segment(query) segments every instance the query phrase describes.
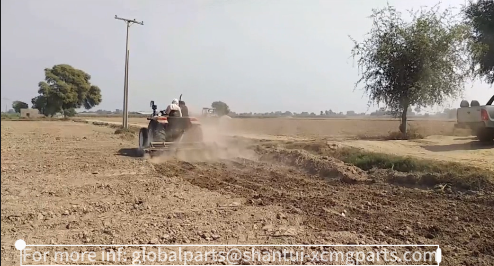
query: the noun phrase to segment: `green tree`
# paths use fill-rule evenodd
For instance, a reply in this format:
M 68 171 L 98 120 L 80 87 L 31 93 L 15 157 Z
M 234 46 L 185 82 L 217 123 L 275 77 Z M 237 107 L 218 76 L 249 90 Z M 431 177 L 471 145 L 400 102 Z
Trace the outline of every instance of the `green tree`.
M 229 106 L 225 103 L 221 101 L 216 101 L 211 104 L 211 107 L 216 109 L 216 112 L 219 116 L 228 115 L 230 112 Z
M 45 69 L 45 80 L 39 83 L 38 96 L 32 99 L 33 108 L 37 109 L 43 114 L 52 116 L 58 112 L 62 112 L 66 116 L 70 115 L 75 109 L 83 107 L 89 109 L 101 103 L 101 93 L 100 88 L 90 83 L 90 75 L 83 71 L 66 64 L 54 65 L 54 67 Z
M 57 113 L 59 109 L 57 105 L 58 104 L 53 104 L 48 102 L 52 100 L 44 95 L 39 95 L 31 100 L 32 104 L 32 108 L 37 109 L 38 109 L 40 113 L 45 115 L 46 116 L 53 116 Z
M 29 105 L 27 103 L 20 101 L 15 101 L 12 103 L 12 107 L 16 113 L 20 113 L 21 108 L 22 109 L 29 108 Z
M 75 109 L 73 108 L 69 108 L 71 109 L 67 109 L 63 110 L 63 115 L 66 117 L 74 117 L 77 113 Z
M 467 23 L 471 26 L 472 31 L 471 32 L 470 53 L 472 62 L 471 67 L 472 70 L 476 76 L 485 78 L 488 83 L 493 84 L 494 82 L 494 1 L 490 0 L 480 0 L 476 2 L 471 1 L 465 8 L 464 11 Z
M 369 97 L 369 103 L 384 104 L 393 115 L 401 117 L 400 131 L 406 135 L 407 129 L 407 111 L 411 105 L 424 107 L 442 103 L 449 98 L 455 98 L 462 94 L 464 83 L 468 77 L 468 66 L 464 57 L 467 47 L 465 38 L 468 28 L 465 24 L 455 20 L 450 10 L 440 12 L 437 6 L 430 9 L 423 8 L 417 11 L 410 11 L 412 21 L 405 21 L 400 13 L 396 11 L 394 7 L 388 6 L 379 10 L 374 10 L 372 15 L 373 25 L 368 38 L 359 43 L 354 40 L 353 57 L 357 59 L 360 77 L 356 84 L 356 88 L 362 84 L 365 92 Z

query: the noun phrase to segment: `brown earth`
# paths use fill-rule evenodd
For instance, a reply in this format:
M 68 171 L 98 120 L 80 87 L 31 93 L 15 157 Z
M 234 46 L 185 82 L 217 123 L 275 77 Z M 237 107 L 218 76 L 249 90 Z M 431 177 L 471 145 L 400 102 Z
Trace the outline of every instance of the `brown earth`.
M 253 118 L 249 119 L 232 119 L 221 122 L 220 129 L 208 130 L 211 135 L 224 134 L 240 136 L 255 139 L 290 140 L 325 139 L 329 142 L 339 145 L 360 148 L 370 151 L 427 159 L 462 163 L 488 169 L 494 170 L 494 143 L 480 143 L 466 132 L 454 131 L 454 122 L 450 121 L 419 120 L 411 121 L 410 124 L 415 131 L 426 137 L 422 139 L 403 141 L 399 140 L 381 141 L 372 140 L 388 136 L 390 132 L 396 132 L 398 123 L 396 120 L 372 119 L 296 119 L 276 118 L 260 119 Z M 145 118 L 130 118 L 129 123 L 140 126 L 147 126 Z M 120 120 L 116 118 L 107 118 L 101 117 L 93 120 L 107 121 L 118 124 Z M 459 132 L 460 136 L 453 136 Z
M 228 131 L 231 133 L 254 134 L 297 136 L 308 137 L 339 136 L 349 137 L 350 136 L 365 136 L 369 137 L 376 136 L 381 136 L 390 132 L 398 130 L 399 123 L 397 120 L 383 119 L 299 119 L 277 118 L 239 118 L 228 120 Z M 453 132 L 455 121 L 430 120 L 413 120 L 408 123 L 423 135 L 449 135 Z M 121 123 L 122 119 L 119 117 L 91 117 L 85 119 L 116 122 Z M 136 124 L 146 124 L 146 118 L 129 118 L 129 123 Z
M 380 181 L 379 175 L 395 173 L 366 172 L 332 158 L 317 157 L 302 150 L 285 150 L 249 140 L 224 140 L 227 145 L 236 147 L 235 152 L 203 161 L 137 158 L 132 157 L 136 139 L 113 134 L 115 129 L 74 122 L 1 122 L 1 169 L 1 233 L 2 265 L 19 265 L 19 252 L 12 247 L 16 239 L 22 238 L 29 244 L 173 244 L 198 243 L 221 244 L 438 244 L 442 247 L 444 265 L 494 265 L 494 197 L 491 191 L 437 191 L 429 187 L 407 187 Z M 332 129 L 342 133 L 346 129 Z M 270 134 L 264 131 L 254 134 Z

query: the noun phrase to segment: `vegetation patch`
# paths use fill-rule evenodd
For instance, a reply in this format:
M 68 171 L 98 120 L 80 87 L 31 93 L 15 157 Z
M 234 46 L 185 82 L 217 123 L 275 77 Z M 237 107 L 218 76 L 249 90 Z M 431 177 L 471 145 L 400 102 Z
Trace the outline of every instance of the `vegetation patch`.
M 115 134 L 123 134 L 132 135 L 136 136 L 138 133 L 140 129 L 140 127 L 134 126 L 129 125 L 127 129 L 122 128 L 122 126 L 117 124 L 110 123 L 97 121 L 91 122 L 93 125 L 102 126 L 103 126 L 116 129 Z M 83 122 L 88 123 L 87 121 L 83 120 L 73 120 L 76 121 L 80 122 L 79 121 Z
M 134 138 L 136 136 L 136 132 L 131 128 L 128 128 L 126 129 L 120 126 L 115 130 L 114 134 L 122 136 L 121 137 L 121 138 L 130 140 Z
M 122 127 L 118 128 L 117 128 L 114 133 L 115 134 L 134 134 L 134 132 L 133 132 L 129 129 L 128 128 L 126 129 Z
M 111 128 L 115 129 L 114 134 L 120 135 L 124 135 L 130 138 L 131 137 L 135 137 L 139 133 L 140 127 L 136 126 L 129 125 L 127 129 L 124 129 L 121 125 L 117 124 L 99 121 L 89 121 L 79 118 L 71 118 L 70 120 L 74 121 L 74 122 L 90 124 L 98 126 L 102 126 Z
M 20 119 L 20 114 L 18 113 L 2 113 L 1 116 L 1 120 L 9 120 Z
M 385 135 L 372 136 L 364 135 L 359 135 L 358 134 L 357 139 L 366 140 L 406 140 L 419 139 L 423 139 L 427 136 L 423 134 L 422 134 L 420 128 L 409 125 L 406 133 L 402 133 L 401 131 L 392 131 L 387 133 L 389 134 Z
M 260 160 L 265 161 L 274 161 L 293 166 L 295 165 L 308 172 L 308 173 L 318 175 L 325 178 L 336 178 L 344 182 L 349 183 L 365 182 L 370 181 L 366 173 L 357 167 L 347 164 L 337 159 L 326 156 L 322 157 L 314 155 L 304 150 L 292 150 L 280 148 L 263 148 L 259 147 L 258 151 L 260 155 Z
M 71 119 L 64 118 L 48 117 L 21 117 L 20 114 L 12 113 L 14 114 L 8 113 L 2 113 L 1 120 L 4 121 L 4 120 L 7 121 L 71 121 Z
M 345 163 L 350 164 L 370 173 L 373 178 L 386 182 L 405 185 L 413 185 L 428 186 L 445 185 L 459 189 L 474 190 L 483 190 L 494 191 L 494 171 L 479 168 L 459 163 L 451 162 L 445 162 L 393 155 L 381 153 L 370 152 L 360 149 L 349 147 L 335 147 L 319 141 L 311 142 L 294 142 L 281 144 L 282 148 L 294 150 L 304 150 L 315 155 L 325 157 L 332 157 Z

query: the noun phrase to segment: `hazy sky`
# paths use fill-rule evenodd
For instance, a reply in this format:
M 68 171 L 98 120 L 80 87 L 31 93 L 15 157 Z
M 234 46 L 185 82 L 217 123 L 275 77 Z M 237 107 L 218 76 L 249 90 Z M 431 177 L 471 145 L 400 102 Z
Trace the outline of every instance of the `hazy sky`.
M 37 83 L 44 79 L 43 69 L 63 62 L 92 74 L 92 83 L 101 87 L 103 98 L 102 104 L 94 109 L 122 109 L 123 94 L 125 45 L 125 22 L 113 19 L 115 15 L 144 21 L 144 26 L 134 25 L 130 28 L 129 110 L 149 110 L 149 100 L 155 100 L 161 109 L 181 94 L 191 110 L 199 110 L 217 100 L 225 101 L 236 112 L 301 111 L 317 112 L 329 109 L 336 111 L 354 110 L 360 112 L 367 111 L 367 98 L 362 92 L 353 90 L 358 72 L 350 55 L 352 44 L 348 34 L 360 41 L 370 28 L 371 9 L 385 6 L 387 1 L 401 10 L 435 3 L 423 0 L 173 0 L 2 0 L 1 5 L 1 80 L 2 108 L 11 103 L 3 98 L 29 102 L 37 93 Z M 484 104 L 494 93 L 494 88 L 484 83 L 467 84 L 465 96 L 468 100 L 477 99 Z M 443 6 L 464 4 L 464 0 L 442 1 Z M 451 103 L 453 107 L 459 106 L 459 100 Z

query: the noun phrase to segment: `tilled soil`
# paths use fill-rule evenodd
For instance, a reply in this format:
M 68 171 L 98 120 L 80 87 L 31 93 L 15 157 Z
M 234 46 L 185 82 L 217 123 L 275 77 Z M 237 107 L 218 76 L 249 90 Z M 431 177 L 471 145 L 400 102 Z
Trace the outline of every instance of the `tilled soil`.
M 230 119 L 225 123 L 229 131 L 246 134 L 285 135 L 302 137 L 339 136 L 380 136 L 388 134 L 388 132 L 397 131 L 399 126 L 399 121 L 395 119 L 383 118 L 368 118 L 350 118 L 346 119 L 332 118 L 313 119 L 307 118 L 246 118 Z M 447 135 L 453 133 L 455 121 L 430 120 L 420 119 L 409 121 L 410 126 L 425 135 Z M 121 123 L 121 117 L 110 117 L 94 116 L 86 119 L 90 119 L 110 121 Z M 146 124 L 146 118 L 133 118 L 129 118 L 129 123 L 136 124 Z
M 113 134 L 114 129 L 72 122 L 8 122 L 2 121 L 1 231 L 2 265 L 19 265 L 19 253 L 13 246 L 15 240 L 22 238 L 29 244 L 186 244 L 193 243 L 226 244 L 436 244 L 442 247 L 444 265 L 494 265 L 494 198 L 491 193 L 440 193 L 426 187 L 404 187 L 372 180 L 372 174 L 361 171 L 331 158 L 323 165 L 267 156 L 252 158 L 226 157 L 206 162 L 190 162 L 172 159 L 157 161 L 121 155 L 119 151 L 135 147 L 136 141 Z
M 287 119 L 231 119 L 222 121 L 219 130 L 208 127 L 207 133 L 215 134 L 226 134 L 232 136 L 240 136 L 251 139 L 265 139 L 285 141 L 304 141 L 310 139 L 319 139 L 323 138 L 339 146 L 349 146 L 373 152 L 392 154 L 400 156 L 409 156 L 417 158 L 449 162 L 459 162 L 486 169 L 494 170 L 494 142 L 481 143 L 473 136 L 452 136 L 454 122 L 448 121 L 431 121 L 423 120 L 414 121 L 415 125 L 422 130 L 420 132 L 427 136 L 425 139 L 405 140 L 382 140 L 389 132 L 396 131 L 393 127 L 396 125 L 396 121 L 386 120 L 347 120 L 335 119 L 309 120 L 297 119 L 293 120 Z M 86 119 L 92 122 L 98 121 L 121 125 L 113 118 L 98 117 L 98 120 Z M 146 121 L 141 118 L 132 118 L 133 126 L 146 127 Z M 466 131 L 461 134 L 470 134 Z M 429 134 L 438 134 L 429 136 Z

